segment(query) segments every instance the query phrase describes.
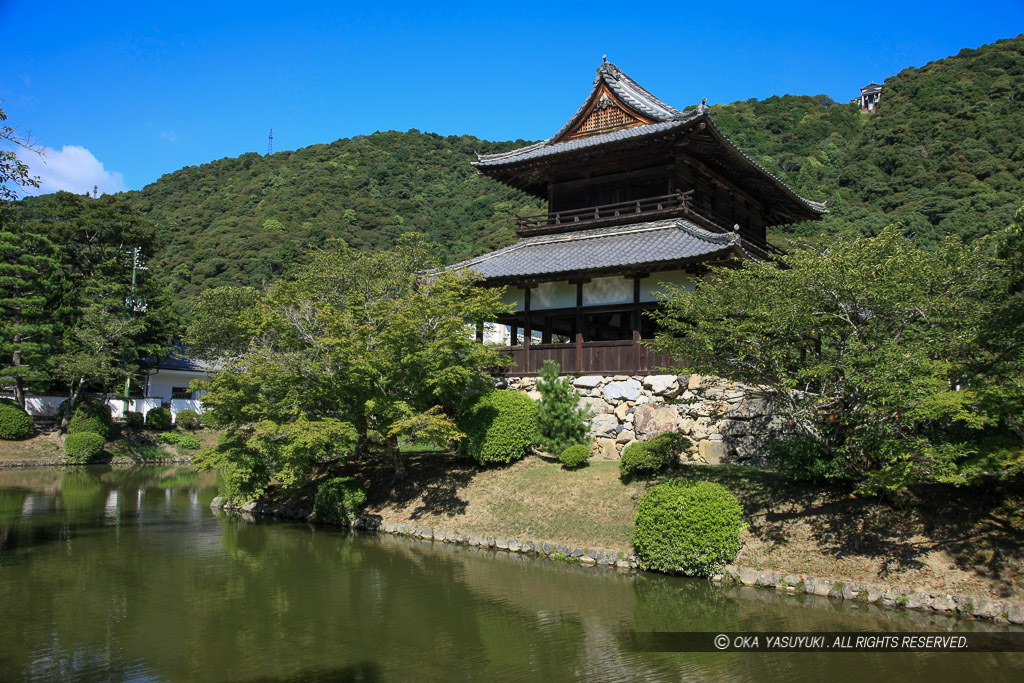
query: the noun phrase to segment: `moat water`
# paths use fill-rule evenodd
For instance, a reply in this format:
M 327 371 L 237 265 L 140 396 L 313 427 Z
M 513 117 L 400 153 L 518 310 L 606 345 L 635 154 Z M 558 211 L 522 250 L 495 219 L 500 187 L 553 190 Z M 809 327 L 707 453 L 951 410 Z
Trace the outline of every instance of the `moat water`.
M 216 493 L 214 476 L 184 468 L 0 470 L 0 680 L 82 680 L 91 681 L 546 680 L 845 681 L 886 680 L 968 681 L 1024 680 L 1024 653 L 778 653 L 638 651 L 633 634 L 646 631 L 899 633 L 910 631 L 1009 631 L 1007 627 L 746 588 L 724 587 L 697 580 L 583 567 L 511 554 L 388 536 L 362 535 L 297 523 L 252 520 L 208 508 Z

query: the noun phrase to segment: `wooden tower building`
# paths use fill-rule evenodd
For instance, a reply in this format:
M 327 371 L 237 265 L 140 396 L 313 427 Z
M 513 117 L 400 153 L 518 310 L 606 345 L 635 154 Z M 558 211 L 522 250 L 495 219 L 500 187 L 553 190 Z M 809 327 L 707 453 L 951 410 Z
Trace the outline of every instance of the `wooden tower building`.
M 533 375 L 546 359 L 557 361 L 566 374 L 641 374 L 667 362 L 636 342 L 654 336 L 653 322 L 642 312 L 656 306 L 656 295 L 666 283 L 690 285 L 708 264 L 746 258 L 765 259 L 774 251 L 765 238 L 767 226 L 817 219 L 827 211 L 821 204 L 804 199 L 734 146 L 715 126 L 704 103 L 685 113 L 664 103 L 606 60 L 598 69 L 592 92 L 571 119 L 547 140 L 502 154 L 481 155 L 474 164 L 480 173 L 548 201 L 547 213 L 517 219 L 518 243 L 456 265 L 481 272 L 485 285 L 508 285 L 508 301 L 516 303 L 516 315 L 496 322 L 511 327 L 511 375 Z

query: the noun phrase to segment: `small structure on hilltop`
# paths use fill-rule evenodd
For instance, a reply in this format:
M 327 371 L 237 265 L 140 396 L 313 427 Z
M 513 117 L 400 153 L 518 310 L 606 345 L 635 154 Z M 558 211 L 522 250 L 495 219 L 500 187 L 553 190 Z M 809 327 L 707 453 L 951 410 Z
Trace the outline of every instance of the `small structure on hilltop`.
M 860 102 L 861 112 L 874 112 L 880 101 L 881 93 L 884 86 L 876 83 L 872 83 L 860 89 L 861 94 L 859 98 L 854 98 L 853 102 Z
M 804 199 L 732 144 L 716 127 L 705 103 L 683 112 L 662 102 L 607 60 L 599 67 L 592 91 L 577 112 L 550 139 L 505 153 L 478 156 L 477 172 L 548 201 L 547 213 L 517 218 L 518 243 L 455 265 L 480 272 L 488 286 L 509 285 L 507 302 L 516 304 L 516 314 L 498 322 L 511 328 L 509 352 L 514 362 L 507 375 L 534 376 L 545 360 L 555 360 L 567 374 L 641 374 L 669 363 L 637 342 L 654 337 L 654 322 L 643 314 L 658 305 L 656 295 L 667 283 L 690 287 L 709 264 L 770 257 L 775 250 L 766 241 L 766 227 L 817 219 L 826 212 L 824 205 Z

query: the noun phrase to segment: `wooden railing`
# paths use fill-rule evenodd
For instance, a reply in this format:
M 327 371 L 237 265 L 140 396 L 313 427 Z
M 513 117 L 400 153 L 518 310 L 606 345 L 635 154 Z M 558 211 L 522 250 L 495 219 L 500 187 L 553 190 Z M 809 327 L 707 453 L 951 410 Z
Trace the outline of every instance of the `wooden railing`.
M 523 376 L 536 375 L 545 361 L 550 360 L 558 363 L 563 374 L 642 374 L 654 372 L 657 367 L 668 367 L 671 363 L 669 356 L 656 353 L 642 344 L 629 340 L 585 342 L 578 348 L 575 344 L 537 344 L 512 346 L 499 349 L 511 357 L 513 364 L 499 374 L 507 376 Z
M 582 227 L 597 227 L 601 225 L 635 221 L 638 216 L 647 218 L 668 217 L 693 212 L 691 205 L 693 190 L 685 192 L 679 191 L 666 195 L 578 209 L 516 217 L 517 234 L 524 236 L 555 232 Z

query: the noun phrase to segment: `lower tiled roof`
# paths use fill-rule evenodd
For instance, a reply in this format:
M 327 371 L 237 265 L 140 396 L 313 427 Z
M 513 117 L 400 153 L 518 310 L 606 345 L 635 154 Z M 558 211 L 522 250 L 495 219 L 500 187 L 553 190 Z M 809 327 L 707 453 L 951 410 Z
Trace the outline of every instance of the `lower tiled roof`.
M 684 219 L 676 218 L 637 224 L 530 237 L 504 248 L 451 266 L 478 271 L 485 279 L 509 279 L 618 268 L 651 266 L 688 261 L 699 261 L 718 253 L 743 251 L 738 235 L 730 233 L 711 233 Z

